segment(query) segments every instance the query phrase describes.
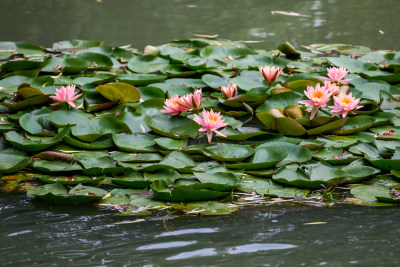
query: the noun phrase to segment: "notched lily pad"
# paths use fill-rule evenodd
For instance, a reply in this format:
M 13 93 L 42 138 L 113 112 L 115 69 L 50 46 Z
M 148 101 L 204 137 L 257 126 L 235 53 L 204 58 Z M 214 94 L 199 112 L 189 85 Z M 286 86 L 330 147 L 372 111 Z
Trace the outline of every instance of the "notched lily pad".
M 68 193 L 64 186 L 59 183 L 55 183 L 53 184 L 48 184 L 43 186 L 37 187 L 27 192 L 28 197 L 37 197 L 48 202 L 59 204 L 78 204 L 98 201 L 104 197 L 108 192 L 102 189 L 97 188 L 93 187 L 84 186 L 80 184 L 71 189 Z

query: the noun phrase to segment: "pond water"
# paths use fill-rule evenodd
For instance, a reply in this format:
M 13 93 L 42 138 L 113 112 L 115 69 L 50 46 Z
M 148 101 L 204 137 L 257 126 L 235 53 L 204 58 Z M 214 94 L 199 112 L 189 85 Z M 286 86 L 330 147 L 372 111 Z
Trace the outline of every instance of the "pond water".
M 187 216 L 170 219 L 163 217 L 151 217 L 147 218 L 112 216 L 112 213 L 98 210 L 92 206 L 51 206 L 39 201 L 31 202 L 22 196 L 16 195 L 0 196 L 1 243 L 0 256 L 3 266 L 50 266 L 50 264 L 61 266 L 242 266 L 334 266 L 400 266 L 400 260 L 398 256 L 400 244 L 398 223 L 400 219 L 399 209 L 344 206 L 329 208 L 296 206 L 292 208 L 280 205 L 243 208 L 238 212 L 229 216 Z M 317 222 L 322 224 L 306 224 Z
M 354 206 L 340 206 L 332 208 L 272 206 L 247 207 L 229 216 L 202 217 L 188 216 L 169 218 L 155 216 L 146 218 L 114 216 L 112 212 L 100 211 L 92 206 L 52 206 L 39 201 L 32 201 L 21 195 L 0 195 L 0 235 L 1 239 L 0 258 L 3 266 L 75 266 L 211 266 L 324 266 L 399 266 L 400 241 L 398 224 L 400 217 L 399 208 L 374 208 Z M 144 1 L 128 0 L 111 1 L 81 0 L 56 1 L 52 0 L 3 0 L 0 11 L 1 41 L 24 41 L 48 46 L 57 41 L 71 39 L 86 39 L 103 40 L 110 45 L 123 45 L 130 44 L 141 49 L 148 44 L 159 45 L 174 39 L 191 38 L 193 33 L 202 34 L 218 34 L 222 38 L 237 40 L 262 41 L 250 45 L 257 48 L 271 49 L 287 40 L 297 46 L 315 43 L 345 43 L 365 45 L 377 49 L 397 49 L 400 38 L 398 31 L 400 0 L 375 1 L 371 0 L 281 0 L 277 1 L 249 0 L 236 1 L 220 0 L 148 0 Z M 293 17 L 278 11 L 292 11 L 300 14 Z M 304 225 L 304 223 L 324 222 L 320 224 Z
M 110 45 L 122 45 L 131 44 L 135 47 L 141 49 L 148 44 L 159 45 L 175 39 L 184 39 L 191 38 L 193 34 L 219 34 L 219 37 L 234 40 L 244 40 L 263 41 L 258 44 L 251 44 L 252 47 L 268 49 L 272 49 L 284 41 L 290 41 L 297 47 L 314 43 L 342 43 L 363 45 L 378 49 L 397 49 L 400 38 L 398 32 L 400 0 L 387 0 L 383 1 L 369 0 L 247 0 L 236 1 L 228 0 L 148 0 L 144 1 L 134 0 L 84 0 L 56 1 L 52 0 L 3 0 L 0 11 L 1 35 L 2 41 L 24 41 L 49 46 L 55 41 L 74 39 L 86 39 L 103 40 Z M 289 16 L 276 11 L 290 11 L 298 13 L 298 16 Z

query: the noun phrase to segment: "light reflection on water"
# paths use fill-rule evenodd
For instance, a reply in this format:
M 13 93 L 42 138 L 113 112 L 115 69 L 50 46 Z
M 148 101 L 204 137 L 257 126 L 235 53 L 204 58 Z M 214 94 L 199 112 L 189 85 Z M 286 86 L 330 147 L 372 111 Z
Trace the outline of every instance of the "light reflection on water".
M 13 25 L 9 27 L 2 27 L 0 39 L 4 41 L 25 41 L 48 46 L 57 41 L 77 38 L 84 39 L 105 40 L 108 45 L 120 45 L 131 44 L 135 47 L 141 49 L 148 44 L 159 45 L 175 39 L 191 38 L 193 33 L 202 34 L 219 34 L 220 37 L 235 40 L 243 40 L 264 41 L 259 44 L 250 44 L 257 48 L 272 49 L 284 41 L 290 41 L 297 47 L 314 43 L 340 43 L 364 45 L 377 49 L 397 49 L 400 38 L 398 31 L 400 1 L 394 0 L 377 1 L 373 0 L 283 0 L 276 1 L 254 0 L 233 1 L 229 0 L 143 0 L 103 0 L 101 4 L 95 0 L 82 1 L 78 0 L 59 1 L 49 0 L 3 0 L 0 12 L 0 25 Z M 275 11 L 291 11 L 301 14 L 298 16 L 289 16 Z
M 306 266 L 326 265 L 331 266 L 346 266 L 350 265 L 369 266 L 399 266 L 398 249 L 400 245 L 398 223 L 400 216 L 397 208 L 373 208 L 354 206 L 344 206 L 332 208 L 300 207 L 296 206 L 289 209 L 283 206 L 245 207 L 238 212 L 228 216 L 185 216 L 163 221 L 164 217 L 147 217 L 144 221 L 128 224 L 118 224 L 122 219 L 107 211 L 99 211 L 90 205 L 84 206 L 52 206 L 39 201 L 30 202 L 25 196 L 9 195 L 0 197 L 0 218 L 3 222 L 0 227 L 0 256 L 3 266 L 47 266 L 51 264 L 64 266 L 164 266 L 172 264 L 176 266 Z M 303 225 L 307 222 L 327 222 L 317 225 Z M 136 217 L 124 217 L 123 219 L 135 221 Z

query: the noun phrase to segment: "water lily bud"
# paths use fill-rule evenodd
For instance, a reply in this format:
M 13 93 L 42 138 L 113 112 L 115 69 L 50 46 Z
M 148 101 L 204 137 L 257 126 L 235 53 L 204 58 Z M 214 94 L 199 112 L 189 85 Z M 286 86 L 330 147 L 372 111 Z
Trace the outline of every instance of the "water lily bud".
M 160 50 L 156 47 L 155 46 L 147 45 L 146 47 L 145 45 L 144 51 L 144 55 L 149 55 L 158 56 L 160 54 Z

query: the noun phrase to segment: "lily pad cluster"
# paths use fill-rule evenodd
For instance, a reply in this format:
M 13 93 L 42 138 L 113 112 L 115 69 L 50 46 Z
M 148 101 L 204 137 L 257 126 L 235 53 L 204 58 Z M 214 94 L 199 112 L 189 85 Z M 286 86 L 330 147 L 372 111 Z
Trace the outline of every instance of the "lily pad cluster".
M 21 42 L 0 42 L 0 189 L 7 192 L 27 190 L 27 194 L 53 203 L 76 204 L 95 202 L 102 207 L 114 208 L 125 214 L 146 215 L 149 211 L 164 209 L 189 213 L 222 214 L 233 212 L 242 205 L 283 200 L 330 203 L 339 202 L 373 205 L 392 205 L 400 200 L 400 133 L 400 53 L 393 51 L 374 51 L 366 47 L 337 44 L 308 46 L 306 51 L 297 51 L 288 43 L 279 46 L 279 50 L 255 50 L 240 42 L 214 38 L 196 38 L 176 41 L 163 45 L 146 47 L 143 52 L 130 46 L 112 47 L 97 41 L 75 40 L 58 42 L 47 48 Z M 304 93 L 308 87 L 322 86 L 329 67 L 343 68 L 350 71 L 346 78 L 352 79 L 342 88 L 358 99 L 360 108 L 348 113 L 346 117 L 335 117 L 322 107 L 310 120 L 310 113 L 299 101 L 308 100 Z M 217 112 L 224 120 L 224 128 L 208 142 L 201 125 L 195 121 L 200 107 L 177 114 L 163 114 L 167 100 L 192 95 L 201 91 L 201 110 Z M 266 81 L 259 69 L 268 66 L 284 71 Z M 74 90 L 70 98 L 60 94 L 62 87 Z

